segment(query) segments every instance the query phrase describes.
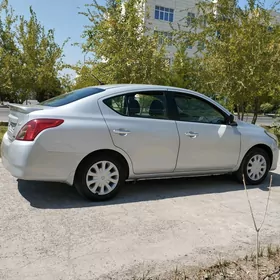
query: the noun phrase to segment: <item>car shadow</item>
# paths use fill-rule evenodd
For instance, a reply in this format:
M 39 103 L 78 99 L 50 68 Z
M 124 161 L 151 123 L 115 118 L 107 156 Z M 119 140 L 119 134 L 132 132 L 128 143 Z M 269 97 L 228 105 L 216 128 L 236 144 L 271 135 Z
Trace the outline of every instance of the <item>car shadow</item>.
M 60 183 L 42 182 L 18 180 L 18 189 L 21 195 L 29 202 L 32 207 L 43 209 L 64 209 L 71 208 L 94 207 L 99 207 L 109 205 L 132 203 L 136 202 L 158 200 L 180 197 L 216 193 L 231 192 L 243 190 L 243 185 L 236 183 L 232 176 L 228 175 L 223 176 L 218 176 L 193 178 L 168 179 L 139 181 L 136 183 L 126 183 L 123 187 L 118 196 L 108 201 L 102 202 L 92 202 L 85 199 L 79 195 L 74 187 Z M 268 191 L 269 181 L 269 177 L 263 184 L 256 186 L 248 186 L 248 189 L 253 188 L 258 188 L 264 191 Z M 280 187 L 280 174 L 272 173 L 273 177 L 273 187 Z

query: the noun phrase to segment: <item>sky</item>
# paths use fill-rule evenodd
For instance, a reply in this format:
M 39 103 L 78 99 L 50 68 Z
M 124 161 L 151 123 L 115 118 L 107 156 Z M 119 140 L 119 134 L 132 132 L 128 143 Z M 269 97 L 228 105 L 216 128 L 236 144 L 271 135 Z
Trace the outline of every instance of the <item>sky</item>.
M 78 47 L 71 46 L 72 43 L 82 43 L 81 35 L 84 29 L 84 25 L 88 25 L 88 21 L 85 16 L 78 14 L 81 11 L 85 9 L 84 5 L 92 2 L 89 0 L 10 0 L 9 2 L 15 11 L 15 14 L 20 15 L 29 16 L 29 7 L 31 6 L 36 13 L 38 19 L 46 29 L 55 29 L 55 36 L 56 42 L 62 45 L 65 40 L 69 37 L 71 38 L 64 49 L 65 59 L 65 63 L 74 64 L 79 60 L 83 60 L 83 55 L 80 48 Z M 104 0 L 101 0 L 100 3 L 104 3 Z
M 77 14 L 84 9 L 84 5 L 93 2 L 90 0 L 10 0 L 9 3 L 14 9 L 16 14 L 20 15 L 29 16 L 29 7 L 32 6 L 33 10 L 36 12 L 38 20 L 44 25 L 46 29 L 55 29 L 55 35 L 56 41 L 61 45 L 70 36 L 70 40 L 64 48 L 65 60 L 66 63 L 73 64 L 80 60 L 83 61 L 84 56 L 80 48 L 71 46 L 72 43 L 81 43 L 82 41 L 81 35 L 84 29 L 84 26 L 88 24 L 87 17 Z M 245 0 L 238 0 L 241 6 L 248 1 Z M 273 2 L 273 0 L 265 0 L 268 5 Z M 99 0 L 98 4 L 104 4 L 105 0 Z

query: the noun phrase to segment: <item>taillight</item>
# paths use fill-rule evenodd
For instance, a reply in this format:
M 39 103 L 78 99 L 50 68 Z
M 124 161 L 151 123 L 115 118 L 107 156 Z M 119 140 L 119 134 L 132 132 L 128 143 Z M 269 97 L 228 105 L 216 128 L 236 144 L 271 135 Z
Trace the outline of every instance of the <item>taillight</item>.
M 21 129 L 17 135 L 16 140 L 27 141 L 33 141 L 40 132 L 47 129 L 56 127 L 60 125 L 65 121 L 61 119 L 34 119 L 25 124 Z

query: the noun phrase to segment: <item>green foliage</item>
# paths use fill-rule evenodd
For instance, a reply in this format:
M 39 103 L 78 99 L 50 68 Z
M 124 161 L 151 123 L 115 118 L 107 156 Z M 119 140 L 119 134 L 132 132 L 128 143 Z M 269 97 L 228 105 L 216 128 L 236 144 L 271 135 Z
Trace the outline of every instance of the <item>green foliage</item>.
M 107 2 L 106 6 L 101 6 L 94 0 L 92 4 L 87 5 L 87 11 L 83 13 L 88 19 L 90 23 L 84 30 L 83 36 L 87 42 L 82 46 L 85 53 L 94 57 L 94 60 L 87 61 L 87 66 L 80 66 L 80 72 L 83 77 L 80 74 L 76 82 L 78 86 L 92 83 L 97 81 L 92 77 L 92 73 L 105 83 L 135 83 L 162 84 L 166 83 L 166 76 L 169 70 L 169 65 L 166 60 L 165 45 L 159 46 L 157 36 L 153 36 L 142 19 L 146 16 L 142 0 L 133 0 L 123 1 L 119 0 Z
M 204 83 L 205 87 L 205 91 L 214 92 L 228 98 L 233 104 L 237 105 L 238 114 L 241 119 L 244 115 L 245 110 L 248 105 L 253 109 L 254 113 L 253 123 L 255 123 L 258 114 L 262 103 L 268 102 L 271 98 L 278 99 L 279 91 L 280 51 L 280 27 L 268 10 L 264 8 L 263 4 L 251 1 L 242 9 L 238 7 L 236 1 L 219 0 L 217 5 L 210 1 L 201 1 L 198 5 L 198 16 L 193 22 L 188 31 L 181 31 L 177 40 L 195 42 L 199 41 L 204 43 L 205 47 L 203 54 L 199 59 L 201 65 L 203 65 L 200 76 Z M 206 19 L 206 25 L 201 24 Z
M 26 99 L 36 99 L 40 101 L 53 96 L 60 94 L 63 88 L 60 80 L 57 75 L 62 68 L 63 47 L 59 46 L 55 41 L 54 34 L 54 30 L 50 30 L 46 31 L 37 18 L 36 14 L 30 6 L 30 16 L 28 20 L 21 16 L 14 15 L 14 10 L 8 5 L 8 0 L 3 0 L 0 6 L 0 99 L 12 102 L 21 102 Z
M 203 90 L 199 77 L 200 72 L 199 61 L 195 58 L 189 58 L 187 55 L 187 45 L 182 44 L 177 47 L 177 51 L 175 54 L 173 64 L 170 72 L 169 79 L 169 84 L 173 86 L 184 88 L 188 88 L 194 90 L 199 90 L 199 91 Z
M 260 108 L 261 112 L 266 113 L 271 113 L 274 107 L 274 105 L 270 103 L 265 103 L 261 105 Z
M 10 97 L 10 93 L 16 91 L 18 84 L 18 79 L 20 74 L 19 65 L 19 55 L 20 55 L 18 47 L 16 44 L 15 39 L 16 33 L 13 27 L 17 19 L 12 9 L 8 7 L 8 1 L 2 1 L 0 8 L 0 98 L 3 99 Z M 5 17 L 2 20 L 2 14 Z
M 70 74 L 62 74 L 64 75 L 60 75 L 59 78 L 61 85 L 61 92 L 64 93 L 72 91 L 74 87 L 73 80 L 73 79 Z
M 61 92 L 61 86 L 58 77 L 58 73 L 61 61 L 62 53 L 62 48 L 55 42 L 54 35 L 54 30 L 49 30 L 46 32 L 37 19 L 35 12 L 30 7 L 30 20 L 25 20 L 23 16 L 21 16 L 17 30 L 18 30 L 18 44 L 21 50 L 21 72 L 26 92 L 24 92 L 25 95 L 32 94 L 37 100 L 41 101 L 45 99 L 53 97 Z
M 77 64 L 77 65 L 72 68 L 76 71 L 77 75 L 75 79 L 74 89 L 77 89 L 85 87 L 97 85 L 98 83 L 98 82 L 95 77 L 95 73 L 100 79 L 100 75 L 97 74 L 93 66 L 94 65 L 83 65 L 80 63 Z

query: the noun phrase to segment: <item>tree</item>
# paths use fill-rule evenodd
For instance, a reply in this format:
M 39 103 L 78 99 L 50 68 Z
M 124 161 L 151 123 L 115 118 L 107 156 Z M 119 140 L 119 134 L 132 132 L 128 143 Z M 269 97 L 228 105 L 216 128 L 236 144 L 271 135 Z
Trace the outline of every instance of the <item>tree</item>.
M 166 59 L 165 47 L 158 44 L 158 38 L 148 29 L 146 21 L 147 17 L 142 0 L 133 0 L 123 1 L 119 0 L 111 1 L 107 1 L 106 6 L 101 6 L 94 0 L 93 4 L 87 5 L 87 11 L 83 13 L 89 20 L 90 24 L 84 31 L 83 36 L 86 40 L 83 49 L 85 53 L 90 53 L 94 59 L 88 65 L 92 72 L 99 78 L 106 83 L 166 83 L 166 74 L 169 70 L 169 65 Z M 84 68 L 81 72 L 88 69 Z
M 54 35 L 54 30 L 49 30 L 46 32 L 44 28 L 38 20 L 35 12 L 30 7 L 30 19 L 26 20 L 22 15 L 20 18 L 19 24 L 17 29 L 18 33 L 17 41 L 21 51 L 21 68 L 24 99 L 31 95 L 39 101 L 43 101 L 45 99 L 50 98 L 61 93 L 61 84 L 58 78 L 58 73 L 61 68 L 62 63 L 63 47 L 61 47 L 55 42 Z
M 42 25 L 38 20 L 36 14 L 30 6 L 30 17 L 28 20 L 21 16 L 14 15 L 14 10 L 9 5 L 8 0 L 3 0 L 0 5 L 0 99 L 5 99 L 11 102 L 21 102 L 29 98 L 34 98 L 40 101 L 58 94 L 63 90 L 61 81 L 58 75 L 59 71 L 63 69 L 63 50 L 64 44 L 60 47 L 55 41 L 54 34 L 54 30 L 50 30 L 46 31 Z
M 19 66 L 19 60 L 20 52 L 15 40 L 16 34 L 14 27 L 15 23 L 17 20 L 17 16 L 14 15 L 13 9 L 8 6 L 8 1 L 5 0 L 0 3 L 0 100 L 16 99 L 16 96 L 11 93 L 15 93 L 18 89 L 18 81 L 20 73 Z
M 61 84 L 62 92 L 62 93 L 66 93 L 72 91 L 74 87 L 74 82 L 73 77 L 69 74 L 65 73 L 61 75 L 60 75 L 59 79 Z
M 96 76 L 98 76 L 99 79 L 103 79 L 98 74 L 93 64 L 89 63 L 88 64 L 84 64 L 78 63 L 78 64 L 71 68 L 73 68 L 77 74 L 77 75 L 75 79 L 74 88 L 77 89 L 90 86 L 98 85 L 99 83 Z
M 263 103 L 260 107 L 261 112 L 266 113 L 271 113 L 274 107 L 274 105 L 270 103 Z
M 173 86 L 195 90 L 199 91 L 203 91 L 203 87 L 199 77 L 200 73 L 200 67 L 199 60 L 195 57 L 188 57 L 187 52 L 187 44 L 180 44 L 177 46 L 177 50 L 174 56 L 174 60 L 170 71 L 169 80 L 169 84 Z
M 253 109 L 254 115 L 252 123 L 255 123 L 262 103 L 268 102 L 273 98 L 278 97 L 279 90 L 280 52 L 280 27 L 271 14 L 275 7 L 274 5 L 269 11 L 262 4 L 252 0 L 248 0 L 247 5 L 242 9 L 238 7 L 236 1 L 220 0 L 216 4 L 211 1 L 203 1 L 198 4 L 198 16 L 188 31 L 182 31 L 179 38 L 182 40 L 187 38 L 193 41 L 199 41 L 204 43 L 205 49 L 200 59 L 203 71 L 202 75 L 205 86 L 210 92 L 214 92 L 227 98 L 233 103 L 237 105 L 238 117 L 242 120 L 247 106 L 249 106 Z M 203 26 L 202 21 L 206 19 L 207 24 Z

